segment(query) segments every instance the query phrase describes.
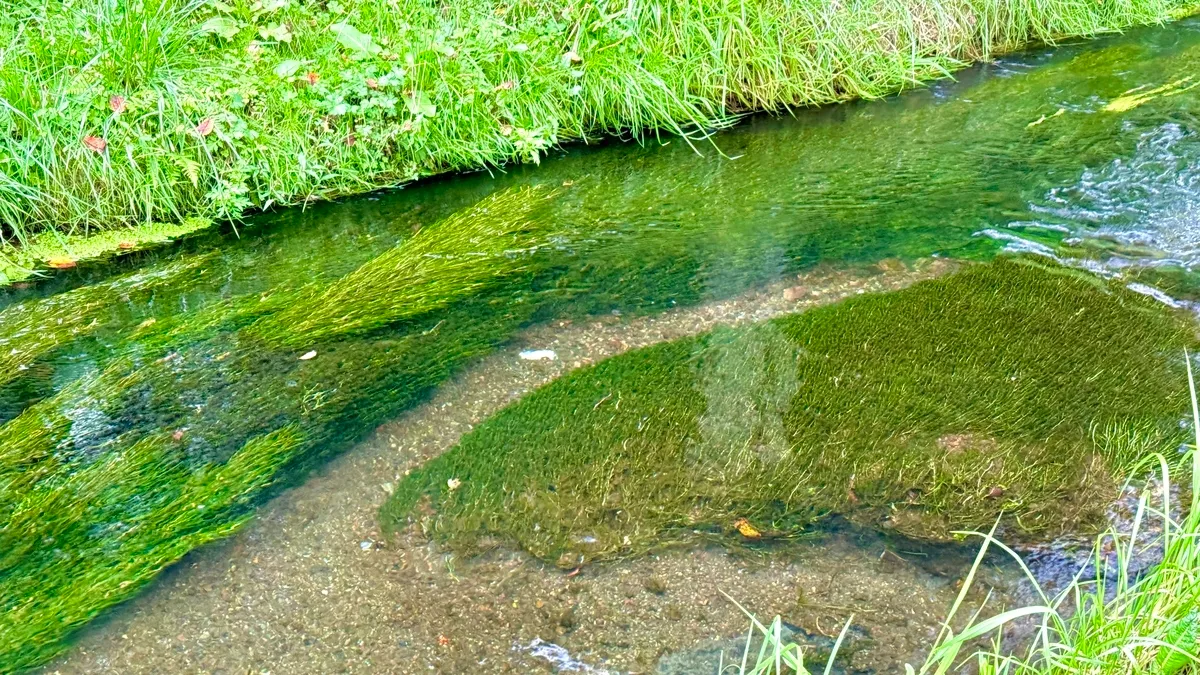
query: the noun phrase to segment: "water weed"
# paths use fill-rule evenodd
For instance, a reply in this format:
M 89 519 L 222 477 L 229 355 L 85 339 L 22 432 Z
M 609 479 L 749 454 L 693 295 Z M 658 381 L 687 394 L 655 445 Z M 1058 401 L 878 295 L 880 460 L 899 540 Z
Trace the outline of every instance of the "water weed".
M 321 290 L 280 288 L 274 295 L 241 297 L 139 326 L 126 334 L 121 351 L 96 370 L 76 378 L 0 426 L 0 671 L 9 672 L 41 663 L 62 649 L 71 632 L 106 608 L 131 596 L 165 567 L 191 549 L 235 531 L 270 493 L 421 399 L 470 359 L 489 352 L 528 319 L 534 307 L 494 307 L 480 291 L 492 279 L 510 279 L 549 238 L 530 216 L 550 194 L 516 191 L 494 196 L 429 228 L 433 233 L 452 223 L 454 235 L 430 244 L 418 234 Z M 103 318 L 104 303 L 197 270 L 204 255 L 171 265 L 156 275 L 137 274 L 54 296 L 49 302 L 13 305 L 4 311 L 38 319 L 11 323 L 9 336 L 17 359 L 34 361 Z M 300 340 L 311 353 L 300 359 L 290 339 L 271 341 L 279 334 Z M 462 261 L 470 259 L 477 275 L 461 274 Z M 62 327 L 57 333 L 35 330 L 40 322 Z M 314 313 L 321 318 L 316 327 L 303 321 Z M 354 313 L 365 302 L 370 314 Z
M 831 513 L 914 536 L 944 538 L 956 529 L 989 523 L 1002 513 L 1013 535 L 1044 538 L 1067 529 L 1096 527 L 1119 486 L 1115 477 L 1145 452 L 1145 444 L 1119 442 L 1130 428 L 1162 443 L 1178 436 L 1184 402 L 1173 385 L 1179 374 L 1168 355 L 1196 340 L 1187 321 L 1156 302 L 1075 271 L 1002 259 L 890 294 L 869 296 L 744 328 L 728 329 L 633 351 L 569 374 L 493 416 L 462 439 L 459 445 L 404 478 L 384 510 L 383 521 L 395 529 L 414 519 L 436 537 L 471 551 L 481 535 L 508 539 L 546 560 L 571 567 L 588 560 L 630 555 L 702 532 L 731 535 L 738 540 L 791 535 Z
M 1157 476 L 1158 492 L 1142 491 L 1130 531 L 1107 531 L 1097 538 L 1091 566 L 1081 569 L 1069 585 L 1056 591 L 1042 588 L 1031 574 L 1029 578 L 1041 602 L 985 618 L 975 616 L 958 632 L 949 627 L 987 549 L 995 548 L 1014 558 L 1028 573 L 1020 556 L 997 539 L 994 532 L 973 533 L 985 540 L 975 566 L 966 577 L 961 594 L 920 673 L 941 675 L 969 665 L 984 675 L 1040 675 L 1084 673 L 1103 675 L 1139 672 L 1172 675 L 1194 672 L 1200 665 L 1200 647 L 1197 643 L 1200 592 L 1200 422 L 1194 382 L 1189 361 L 1188 376 L 1196 441 L 1181 464 L 1172 452 L 1148 458 Z M 1172 478 L 1191 473 L 1190 496 L 1181 512 L 1172 503 Z M 1161 561 L 1144 574 L 1135 573 L 1134 560 L 1161 553 Z M 1021 621 L 1026 623 L 1015 641 L 1008 629 Z M 994 635 L 991 646 L 977 647 L 979 639 Z M 1154 537 L 1138 536 L 1144 531 L 1154 531 L 1156 525 L 1162 526 Z
M 220 2 L 164 1 L 47 3 L 19 0 L 0 19 L 0 185 L 0 233 L 10 262 L 4 277 L 17 278 L 45 260 L 13 252 L 47 230 L 78 236 L 105 230 L 127 232 L 116 241 L 138 241 L 137 230 L 152 223 L 201 222 L 238 217 L 246 211 L 358 193 L 450 170 L 537 160 L 554 144 L 609 134 L 694 133 L 728 124 L 739 111 L 810 105 L 885 95 L 1030 41 L 1093 34 L 1163 20 L 1187 4 L 1178 0 L 1127 0 L 1111 3 L 981 1 L 913 5 L 911 0 L 859 3 L 778 0 L 606 2 L 564 6 L 544 0 L 480 0 L 433 4 L 411 0 L 359 0 L 318 4 L 287 0 Z

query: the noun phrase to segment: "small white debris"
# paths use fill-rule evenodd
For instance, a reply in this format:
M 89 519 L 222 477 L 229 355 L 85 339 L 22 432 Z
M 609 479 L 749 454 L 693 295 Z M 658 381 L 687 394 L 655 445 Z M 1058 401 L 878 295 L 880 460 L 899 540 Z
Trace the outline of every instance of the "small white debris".
M 557 360 L 557 355 L 555 351 L 546 349 L 541 349 L 539 350 L 524 350 L 519 353 L 519 357 L 524 360 L 536 361 L 545 360 Z
M 361 550 L 365 551 L 369 550 L 373 547 L 373 543 L 369 540 L 364 540 L 360 542 L 360 546 Z
M 461 484 L 461 480 L 456 478 L 451 478 L 447 480 L 447 485 L 449 490 L 452 491 L 456 490 Z
M 587 673 L 595 675 L 617 675 L 612 671 L 595 667 L 572 657 L 566 649 L 556 644 L 544 641 L 540 638 L 536 638 L 527 645 L 514 641 L 513 651 L 525 652 L 536 658 L 544 659 L 558 672 L 564 672 Z
M 308 352 L 307 352 L 299 357 L 299 360 L 305 361 L 306 360 L 311 360 L 317 356 L 317 351 L 313 350 Z

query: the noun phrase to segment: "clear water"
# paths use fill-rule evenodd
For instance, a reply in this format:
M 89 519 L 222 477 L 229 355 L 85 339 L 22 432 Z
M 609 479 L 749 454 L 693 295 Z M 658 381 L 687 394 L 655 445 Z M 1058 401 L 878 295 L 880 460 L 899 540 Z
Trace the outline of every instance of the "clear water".
M 89 319 L 53 348 L 39 352 L 0 388 L 0 421 L 9 421 L 37 401 L 50 401 L 69 384 L 128 358 L 148 377 L 129 395 L 61 399 L 71 427 L 60 451 L 72 458 L 94 458 L 131 439 L 164 429 L 189 428 L 186 444 L 193 465 L 222 461 L 249 439 L 293 422 L 312 438 L 297 466 L 313 467 L 429 397 L 445 381 L 527 328 L 565 319 L 641 315 L 726 300 L 805 271 L 855 268 L 894 258 L 909 262 L 932 256 L 983 260 L 1005 250 L 1030 251 L 1151 283 L 1144 269 L 1172 270 L 1171 294 L 1187 294 L 1200 250 L 1200 89 L 1186 90 L 1200 63 L 1200 22 L 1189 21 L 1094 42 L 1037 50 L 966 71 L 951 80 L 893 98 L 773 117 L 756 116 L 707 140 L 660 139 L 572 148 L 535 166 L 457 176 L 351 200 L 256 216 L 238 228 L 197 237 L 173 247 L 138 254 L 0 293 L 0 350 L 16 349 L 30 340 L 31 330 L 13 330 L 17 314 L 47 308 L 48 323 L 84 313 Z M 338 373 L 301 371 L 295 353 L 259 353 L 238 333 L 248 320 L 236 314 L 237 304 L 331 283 L 439 220 L 498 190 L 524 185 L 548 185 L 560 191 L 541 216 L 560 233 L 537 256 L 533 271 L 489 287 L 474 298 L 393 326 L 314 347 L 344 359 Z M 182 325 L 200 316 L 214 327 L 165 344 L 142 339 L 134 328 L 150 319 Z M 1132 89 L 1144 91 L 1182 81 L 1181 85 L 1126 111 L 1106 109 Z M 340 392 L 335 405 L 310 415 L 311 398 L 288 392 L 308 387 Z M 401 337 L 432 334 L 412 352 L 389 351 Z M 133 281 L 190 265 L 187 271 L 147 288 Z M 113 289 L 98 306 L 74 299 L 107 283 Z M 169 369 L 152 364 L 167 353 L 177 355 Z

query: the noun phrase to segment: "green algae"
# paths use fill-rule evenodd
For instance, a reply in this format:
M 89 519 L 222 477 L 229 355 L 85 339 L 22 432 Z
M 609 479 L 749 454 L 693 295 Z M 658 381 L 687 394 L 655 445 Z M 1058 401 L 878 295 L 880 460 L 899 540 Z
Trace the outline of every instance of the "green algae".
M 743 328 L 728 329 L 634 351 L 570 374 L 496 414 L 446 453 L 404 479 L 381 514 L 389 529 L 400 527 L 427 497 L 433 510 L 422 522 L 437 537 L 469 550 L 484 537 L 504 537 L 544 559 L 566 564 L 639 552 L 701 531 L 728 530 L 743 516 L 767 533 L 791 535 L 833 513 L 918 536 L 945 537 L 954 529 L 985 527 L 1002 514 L 1011 530 L 1033 538 L 1093 524 L 1114 495 L 1124 468 L 1147 446 L 1116 441 L 1135 430 L 1145 438 L 1168 440 L 1180 437 L 1182 350 L 1196 341 L 1193 325 L 1157 302 L 1075 271 L 1003 259 L 890 294 L 855 298 L 844 303 Z
M 65 260 L 72 264 L 113 255 L 122 255 L 154 245 L 171 242 L 212 226 L 213 222 L 207 219 L 191 217 L 176 223 L 142 223 L 135 227 L 82 234 L 68 233 L 52 230 L 33 234 L 18 246 L 6 245 L 0 248 L 0 285 L 19 282 L 42 274 L 52 261 Z

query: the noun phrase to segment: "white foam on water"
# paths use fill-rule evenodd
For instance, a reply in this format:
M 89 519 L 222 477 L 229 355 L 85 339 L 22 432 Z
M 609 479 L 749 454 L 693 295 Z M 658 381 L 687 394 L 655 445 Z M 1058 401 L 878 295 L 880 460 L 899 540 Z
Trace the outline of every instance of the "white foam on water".
M 513 651 L 524 651 L 535 657 L 548 661 L 557 672 L 566 672 L 589 673 L 595 675 L 621 675 L 616 671 L 612 671 L 605 669 L 599 669 L 576 659 L 563 647 L 536 637 L 527 646 L 515 641 Z

